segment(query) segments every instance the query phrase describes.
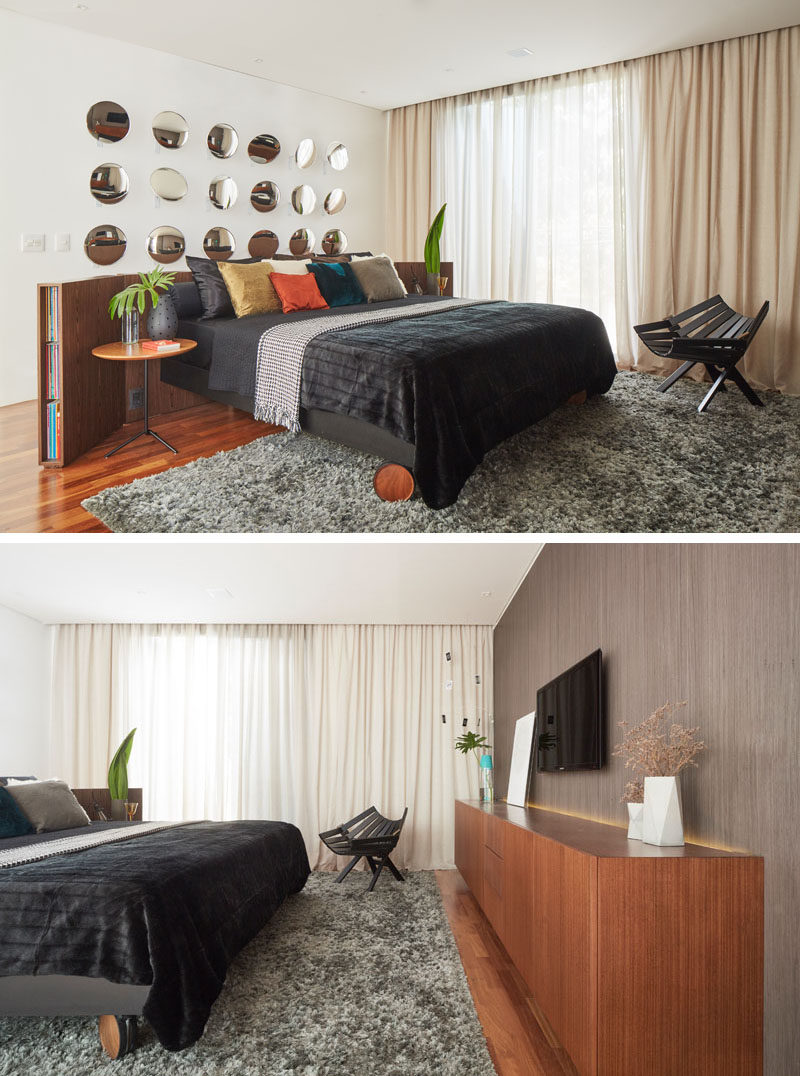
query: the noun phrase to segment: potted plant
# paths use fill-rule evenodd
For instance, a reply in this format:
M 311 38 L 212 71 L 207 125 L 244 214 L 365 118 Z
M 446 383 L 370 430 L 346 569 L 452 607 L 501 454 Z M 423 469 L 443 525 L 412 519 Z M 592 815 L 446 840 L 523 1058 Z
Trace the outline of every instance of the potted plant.
M 441 265 L 440 254 L 440 241 L 442 233 L 445 212 L 447 203 L 445 203 L 436 215 L 431 225 L 425 241 L 424 254 L 427 276 L 428 294 L 440 294 L 439 279 Z
M 108 786 L 111 798 L 111 812 L 113 820 L 124 820 L 126 816 L 125 803 L 128 797 L 128 785 L 127 764 L 129 760 L 136 727 L 127 734 L 114 756 L 109 767 L 108 776 Z
M 696 766 L 695 756 L 706 747 L 698 737 L 699 727 L 688 728 L 671 721 L 673 713 L 687 704 L 684 700 L 677 704 L 665 703 L 638 725 L 629 728 L 625 721 L 618 724 L 624 731 L 623 741 L 614 748 L 613 755 L 625 758 L 625 768 L 632 768 L 643 785 L 642 837 L 645 843 L 666 846 L 679 846 L 684 844 L 680 790 L 678 775 L 689 766 Z M 626 794 L 637 785 L 636 779 L 626 787 Z
M 156 266 L 150 273 L 139 273 L 139 281 L 130 285 L 112 297 L 108 307 L 111 318 L 118 317 L 122 320 L 122 341 L 128 343 L 136 343 L 139 338 L 139 316 L 144 314 L 148 298 L 151 302 L 151 309 L 148 317 L 147 328 L 150 339 L 167 339 L 177 330 L 177 314 L 169 296 L 161 298 L 157 292 L 166 290 L 174 283 L 176 272 L 165 271 L 161 266 Z M 155 314 L 160 305 L 160 314 Z
M 480 798 L 482 802 L 491 802 L 493 798 L 493 777 L 491 756 L 487 752 L 492 749 L 485 736 L 476 734 L 470 730 L 461 734 L 455 742 L 455 749 L 466 755 L 473 752 L 478 762 L 480 785 Z

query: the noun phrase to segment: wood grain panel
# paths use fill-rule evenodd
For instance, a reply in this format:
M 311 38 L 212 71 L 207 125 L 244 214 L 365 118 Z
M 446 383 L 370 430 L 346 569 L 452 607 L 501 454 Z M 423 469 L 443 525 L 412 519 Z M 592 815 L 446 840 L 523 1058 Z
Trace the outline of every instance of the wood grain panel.
M 455 850 L 454 861 L 466 883 L 475 896 L 479 904 L 482 902 L 483 884 L 483 817 L 480 811 L 475 810 L 463 803 L 457 801 L 455 805 Z
M 697 767 L 681 778 L 687 839 L 765 855 L 765 1072 L 800 1072 L 800 981 L 795 909 L 800 898 L 800 849 L 793 835 L 800 831 L 800 798 L 796 793 L 800 699 L 800 546 L 795 544 L 563 543 L 547 544 L 498 625 L 494 635 L 496 784 L 499 797 L 505 793 L 515 719 L 534 709 L 537 688 L 600 645 L 605 652 L 609 748 L 618 740 L 618 721 L 639 721 L 667 699 L 689 699 L 684 720 L 701 726 L 708 748 Z M 534 775 L 531 803 L 623 826 L 626 808 L 619 801 L 626 778 L 622 764 L 609 756 L 604 770 L 576 774 Z
M 598 966 L 600 970 L 598 1009 L 598 1072 L 610 1074 L 644 1073 L 689 1076 L 760 1076 L 762 1071 L 763 861 L 757 858 L 738 860 L 719 858 L 687 861 L 639 860 L 634 863 L 607 859 L 598 862 Z
M 502 942 L 527 986 L 531 989 L 533 980 L 534 942 L 534 931 L 536 916 L 534 861 L 533 857 L 534 839 L 531 834 L 515 826 L 506 826 L 504 845 L 504 888 L 506 904 L 505 915 L 499 934 Z
M 110 820 L 111 816 L 111 796 L 108 788 L 88 789 L 75 788 L 71 790 L 78 801 L 89 816 L 90 820 L 95 821 L 99 819 L 95 805 L 99 806 L 105 813 Z M 140 804 L 135 821 L 145 821 L 144 808 L 141 788 L 129 788 L 128 798 L 129 802 L 136 802 Z
M 533 835 L 533 870 L 536 880 L 535 897 L 536 901 L 531 988 L 550 1025 L 581 1073 L 594 1072 L 595 999 L 591 974 L 591 858 L 559 843 Z
M 481 905 L 486 916 L 498 936 L 502 937 L 505 930 L 505 912 L 504 879 L 505 869 L 504 860 L 496 855 L 491 849 L 485 847 L 482 860 L 483 866 L 483 884 Z

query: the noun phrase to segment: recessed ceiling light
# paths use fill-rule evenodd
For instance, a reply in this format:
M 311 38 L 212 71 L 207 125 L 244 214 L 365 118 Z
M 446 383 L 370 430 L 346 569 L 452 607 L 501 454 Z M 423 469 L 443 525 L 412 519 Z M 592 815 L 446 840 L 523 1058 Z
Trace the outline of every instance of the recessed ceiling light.
M 525 47 L 518 48 L 508 51 L 508 55 L 514 58 L 524 58 L 533 55 L 533 51 Z
M 89 9 L 89 5 L 84 3 L 76 3 L 74 6 L 76 10 L 83 12 L 87 12 Z
M 447 73 L 452 73 L 454 70 L 455 69 L 451 67 L 447 67 L 443 70 Z
M 259 64 L 263 62 L 263 58 L 260 58 L 256 57 L 258 58 L 253 58 L 252 62 L 256 64 Z
M 360 94 L 364 95 L 368 92 L 364 89 L 362 89 L 361 91 L 360 89 Z
M 480 597 L 484 598 L 488 598 L 492 595 L 492 591 L 491 590 L 488 590 L 480 592 Z
M 225 587 L 219 587 L 217 588 L 206 588 L 206 592 L 211 599 L 225 599 L 232 598 L 232 593 Z

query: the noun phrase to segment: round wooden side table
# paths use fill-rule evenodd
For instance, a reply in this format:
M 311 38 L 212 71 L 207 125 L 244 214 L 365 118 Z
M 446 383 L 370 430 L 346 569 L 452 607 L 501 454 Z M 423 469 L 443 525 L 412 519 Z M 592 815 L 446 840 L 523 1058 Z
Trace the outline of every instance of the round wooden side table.
M 197 346 L 197 341 L 181 338 L 176 341 L 180 344 L 180 348 L 167 351 L 157 352 L 143 348 L 141 341 L 133 344 L 117 341 L 92 348 L 92 355 L 102 359 L 116 361 L 143 361 L 144 367 L 144 425 L 143 429 L 117 446 L 103 457 L 108 458 L 143 435 L 149 435 L 158 441 L 165 447 L 176 454 L 178 450 L 175 448 L 149 427 L 148 390 L 148 361 L 164 355 L 175 356 L 188 352 Z

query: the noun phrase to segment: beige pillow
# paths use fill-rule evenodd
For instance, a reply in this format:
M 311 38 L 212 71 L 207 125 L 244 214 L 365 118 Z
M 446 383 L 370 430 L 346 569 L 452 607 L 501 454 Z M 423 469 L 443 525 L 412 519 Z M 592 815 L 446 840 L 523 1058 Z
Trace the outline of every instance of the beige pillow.
M 90 825 L 90 821 L 88 816 L 64 781 L 49 780 L 47 781 L 26 782 L 7 787 L 7 790 L 38 833 Z
M 270 281 L 270 275 L 274 267 L 269 261 L 263 261 L 252 263 L 237 263 L 221 262 L 217 263 L 237 317 L 267 313 L 282 312 L 281 303 Z
M 276 259 L 272 266 L 272 271 L 284 274 L 306 274 L 308 271 L 307 267 L 311 259 L 295 260 L 290 260 Z
M 390 262 L 392 270 L 404 294 L 407 295 L 408 291 L 398 273 L 391 256 L 384 252 L 377 255 L 364 254 L 366 255 L 354 254 L 350 257 L 351 263 L 375 257 L 386 259 Z
M 405 298 L 407 294 L 390 259 L 386 255 L 372 258 L 356 259 L 350 262 L 351 267 L 365 295 L 368 302 L 379 302 Z

